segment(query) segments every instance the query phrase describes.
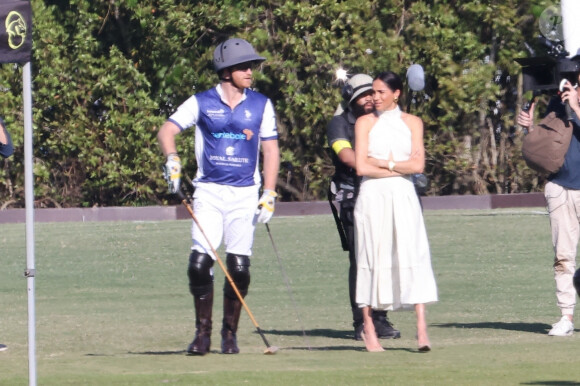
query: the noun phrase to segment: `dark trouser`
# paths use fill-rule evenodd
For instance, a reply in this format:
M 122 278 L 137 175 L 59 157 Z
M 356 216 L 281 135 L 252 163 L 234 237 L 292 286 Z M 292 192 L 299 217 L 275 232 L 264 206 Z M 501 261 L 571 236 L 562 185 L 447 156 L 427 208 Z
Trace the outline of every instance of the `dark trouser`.
M 357 306 L 356 299 L 357 264 L 355 249 L 355 237 L 354 214 L 354 209 L 355 201 L 352 200 L 340 202 L 340 220 L 343 226 L 348 243 L 349 269 L 348 278 L 350 303 L 353 317 L 353 325 L 355 328 L 363 323 L 362 309 Z M 373 317 L 381 315 L 386 315 L 386 311 L 379 311 L 373 310 Z
M 353 324 L 355 328 L 362 323 L 363 317 L 361 308 L 359 308 L 356 302 L 356 291 L 357 269 L 357 264 L 355 251 L 354 234 L 354 206 L 346 206 L 341 205 L 340 218 L 347 237 L 349 249 L 348 253 L 349 261 L 348 281 L 350 302 L 353 316 Z

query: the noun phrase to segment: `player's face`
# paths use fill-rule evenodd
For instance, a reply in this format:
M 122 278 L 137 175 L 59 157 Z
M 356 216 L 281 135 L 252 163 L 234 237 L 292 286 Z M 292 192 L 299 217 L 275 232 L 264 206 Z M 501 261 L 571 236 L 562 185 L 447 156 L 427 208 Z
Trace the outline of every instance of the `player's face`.
M 253 62 L 245 62 L 231 67 L 231 73 L 232 81 L 235 86 L 239 88 L 247 88 L 251 87 L 252 83 L 252 71 L 254 66 Z
M 367 114 L 373 111 L 374 110 L 373 93 L 373 92 L 374 91 L 370 90 L 363 93 L 359 96 L 357 98 L 354 103 L 357 105 L 357 108 Z
M 392 91 L 385 82 L 379 79 L 373 80 L 373 99 L 375 108 L 379 111 L 391 110 L 396 107 L 397 104 L 394 99 L 399 97 L 400 91 L 398 90 Z

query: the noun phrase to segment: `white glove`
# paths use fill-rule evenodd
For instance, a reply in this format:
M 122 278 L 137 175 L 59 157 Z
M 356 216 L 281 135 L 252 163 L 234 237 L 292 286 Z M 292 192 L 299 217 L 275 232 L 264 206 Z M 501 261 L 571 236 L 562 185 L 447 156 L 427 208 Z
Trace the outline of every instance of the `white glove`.
M 168 155 L 166 163 L 163 168 L 164 172 L 164 176 L 168 184 L 168 189 L 170 193 L 174 194 L 178 192 L 180 188 L 181 170 L 181 164 L 179 156 L 175 152 Z
M 261 223 L 266 223 L 270 220 L 273 215 L 274 210 L 275 206 L 275 200 L 277 196 L 276 192 L 272 190 L 264 190 L 264 191 L 258 203 L 258 207 L 256 211 L 257 221 Z

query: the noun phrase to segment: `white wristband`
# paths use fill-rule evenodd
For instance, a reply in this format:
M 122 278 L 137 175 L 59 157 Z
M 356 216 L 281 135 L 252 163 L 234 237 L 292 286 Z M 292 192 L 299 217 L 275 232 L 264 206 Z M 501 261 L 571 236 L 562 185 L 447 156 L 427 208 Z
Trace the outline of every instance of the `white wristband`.
M 388 162 L 388 168 L 390 171 L 394 171 L 393 170 L 396 164 L 395 162 L 391 160 L 391 161 Z

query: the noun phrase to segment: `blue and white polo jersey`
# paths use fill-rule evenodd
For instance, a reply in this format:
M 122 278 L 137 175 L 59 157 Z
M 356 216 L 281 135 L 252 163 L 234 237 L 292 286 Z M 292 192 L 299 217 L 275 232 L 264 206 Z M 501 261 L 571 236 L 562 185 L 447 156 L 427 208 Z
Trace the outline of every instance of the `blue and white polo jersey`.
M 195 150 L 198 167 L 194 182 L 208 182 L 236 186 L 248 186 L 260 184 L 259 159 L 260 141 L 273 140 L 278 138 L 274 108 L 271 101 L 263 95 L 247 88 L 240 103 L 233 110 L 221 99 L 223 93 L 220 84 L 214 88 L 192 96 L 183 103 L 168 119 L 184 130 L 196 125 L 195 144 Z

